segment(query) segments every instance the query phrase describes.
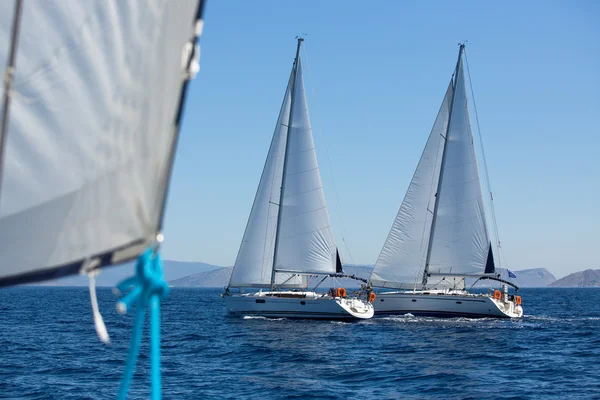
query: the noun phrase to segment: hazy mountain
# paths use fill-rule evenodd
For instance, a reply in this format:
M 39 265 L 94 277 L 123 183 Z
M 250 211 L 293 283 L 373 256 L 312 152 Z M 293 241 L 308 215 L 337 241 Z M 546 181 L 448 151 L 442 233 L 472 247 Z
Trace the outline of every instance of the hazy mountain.
M 227 286 L 232 272 L 232 267 L 222 267 L 217 269 L 194 274 L 170 281 L 169 285 L 173 287 L 198 287 L 221 288 Z
M 170 286 L 175 287 L 200 287 L 223 288 L 228 284 L 232 271 L 232 267 L 223 267 L 213 270 L 201 272 L 177 279 L 169 282 Z M 348 265 L 344 267 L 344 274 L 354 275 L 361 278 L 368 279 L 372 270 L 372 266 L 364 265 Z M 359 287 L 360 282 L 349 278 L 340 278 L 336 286 L 351 287 Z M 331 284 L 324 281 L 324 285 Z
M 189 262 L 164 260 L 164 268 L 165 280 L 173 287 L 213 287 L 221 288 L 226 286 L 231 275 L 232 267 L 224 267 L 198 262 Z M 550 272 L 543 268 L 514 271 L 517 278 L 511 280 L 521 287 L 545 287 L 557 280 Z M 114 267 L 105 268 L 97 278 L 97 286 L 114 286 L 123 279 L 132 275 L 134 268 L 134 262 Z M 87 286 L 89 282 L 87 277 L 81 276 L 72 276 L 40 284 L 47 286 Z M 373 265 L 344 265 L 344 273 L 366 279 L 370 277 Z M 340 278 L 337 285 L 350 288 L 359 286 L 361 282 L 346 278 Z M 489 283 L 481 283 L 477 286 L 487 286 Z M 331 281 L 323 283 L 331 286 Z M 599 270 L 594 271 L 588 270 L 600 274 Z M 578 286 L 576 283 L 570 286 Z
M 573 273 L 566 276 L 554 282 L 549 286 L 556 287 L 600 287 L 600 269 L 593 270 L 589 269 L 587 270 Z
M 518 277 L 511 280 L 518 286 L 521 287 L 545 287 L 549 286 L 557 280 L 554 275 L 544 268 L 535 268 L 533 269 L 525 269 L 512 272 Z
M 544 268 L 532 268 L 534 269 L 514 270 L 510 271 L 517 277 L 507 279 L 519 287 L 546 287 L 557 280 L 554 275 Z M 474 287 L 489 287 L 491 280 L 480 280 Z M 500 268 L 499 272 L 504 280 L 507 276 L 506 269 Z M 467 288 L 472 284 L 473 280 L 467 280 Z
M 232 267 L 225 267 L 201 272 L 170 281 L 169 284 L 174 287 L 216 287 L 221 288 L 227 286 L 232 271 Z M 528 269 L 511 271 L 518 277 L 510 280 L 520 287 L 546 287 L 557 280 L 549 271 L 544 268 L 536 268 L 534 269 Z M 373 268 L 373 265 L 344 265 L 344 274 L 354 275 L 360 278 L 368 279 Z M 359 281 L 346 278 L 340 278 L 336 286 L 341 286 L 349 288 L 356 287 L 360 285 Z M 481 281 L 475 287 L 488 287 L 489 281 Z M 324 282 L 324 285 L 331 285 L 331 283 Z M 507 276 L 504 271 L 502 276 Z
M 165 281 L 169 281 L 174 280 L 191 274 L 213 270 L 221 268 L 221 267 L 200 262 L 191 262 L 163 260 Z M 135 263 L 131 262 L 116 266 L 102 269 L 101 273 L 96 279 L 97 286 L 107 286 L 112 287 L 122 280 L 133 275 Z M 53 286 L 88 286 L 89 282 L 87 276 L 76 275 L 52 281 L 34 284 L 34 285 Z

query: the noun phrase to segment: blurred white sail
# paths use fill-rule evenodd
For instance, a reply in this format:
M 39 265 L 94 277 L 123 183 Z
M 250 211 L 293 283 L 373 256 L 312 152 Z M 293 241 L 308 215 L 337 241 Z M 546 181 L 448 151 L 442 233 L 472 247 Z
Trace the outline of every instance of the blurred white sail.
M 101 267 L 133 258 L 154 241 L 159 231 L 178 127 L 176 123 L 180 109 L 184 85 L 189 75 L 190 40 L 197 36 L 196 20 L 199 4 L 197 0 L 133 0 L 129 1 L 93 0 L 65 2 L 61 0 L 23 1 L 6 125 L 0 180 L 0 252 L 3 258 L 0 268 L 0 286 L 50 278 L 78 272 L 85 260 L 94 259 Z M 16 0 L 0 1 L 0 65 L 6 66 L 12 40 L 13 12 Z M 3 86 L 0 98 L 6 94 Z

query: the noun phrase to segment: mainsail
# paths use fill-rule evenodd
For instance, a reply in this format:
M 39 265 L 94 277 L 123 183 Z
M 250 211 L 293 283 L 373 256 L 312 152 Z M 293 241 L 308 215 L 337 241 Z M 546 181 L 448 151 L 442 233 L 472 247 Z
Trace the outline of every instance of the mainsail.
M 482 192 L 469 116 L 467 96 L 462 61 L 461 57 L 458 65 L 451 119 L 446 142 L 446 152 L 441 184 L 438 194 L 439 200 L 435 223 L 432 228 L 431 253 L 428 270 L 429 273 L 449 274 L 483 274 L 491 247 L 485 217 L 485 207 Z
M 233 287 L 250 286 L 270 286 L 274 268 L 283 272 L 276 274 L 275 283 L 287 286 L 304 286 L 305 278 L 292 276 L 288 271 L 303 273 L 336 273 L 336 249 L 319 171 L 306 100 L 300 57 L 298 53 L 290 78 L 260 182 L 229 285 Z
M 191 50 L 185 46 L 197 35 L 195 26 L 200 2 L 157 0 L 131 1 L 88 0 L 66 4 L 61 0 L 23 1 L 0 1 L 0 65 L 6 65 L 11 49 L 16 49 L 15 66 L 8 71 L 12 74 L 10 93 L 3 86 L 0 97 L 11 99 L 3 103 L 6 119 L 1 121 L 6 128 L 2 134 L 0 204 L 0 286 L 48 279 L 79 272 L 83 264 L 91 260 L 96 267 L 119 263 L 136 257 L 155 240 L 160 229 L 185 85 L 190 71 L 186 70 Z M 16 21 L 21 23 L 19 37 L 13 37 L 11 28 Z M 22 6 L 17 21 L 12 20 L 16 2 Z
M 279 246 L 276 256 L 275 269 L 290 270 L 306 273 L 335 273 L 335 262 L 336 248 L 321 179 L 307 106 L 300 58 L 298 58 L 294 107 L 289 136 L 289 144 L 287 166 L 285 177 L 285 189 L 281 204 L 282 210 L 280 215 Z
M 465 80 L 461 56 L 459 56 L 454 78 L 447 90 L 433 128 L 405 197 L 374 268 L 371 278 L 373 286 L 404 288 L 411 288 L 440 281 L 440 278 L 428 278 L 428 274 L 453 275 L 459 276 L 494 272 L 493 256 L 486 224 L 483 198 L 469 118 Z

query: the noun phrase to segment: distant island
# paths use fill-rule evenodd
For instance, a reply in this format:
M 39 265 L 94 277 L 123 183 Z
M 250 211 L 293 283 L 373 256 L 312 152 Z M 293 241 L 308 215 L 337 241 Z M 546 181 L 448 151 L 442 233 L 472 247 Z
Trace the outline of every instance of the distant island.
M 573 273 L 566 276 L 554 282 L 549 286 L 554 287 L 600 287 L 600 269 L 589 269 L 587 270 Z
M 169 285 L 173 287 L 192 287 L 221 288 L 225 287 L 228 283 L 232 271 L 232 267 L 222 267 L 215 269 L 201 272 L 170 281 Z M 536 268 L 534 269 L 528 269 L 511 271 L 518 277 L 512 280 L 520 287 L 547 287 L 557 280 L 554 275 L 544 268 Z M 357 276 L 361 278 L 368 279 L 373 268 L 373 265 L 344 265 L 344 273 Z M 340 279 L 339 284 L 345 287 L 359 287 L 359 282 L 349 279 Z M 480 282 L 476 287 L 488 287 L 490 282 Z
M 217 269 L 208 271 L 200 272 L 168 282 L 171 287 L 193 287 L 216 288 L 223 288 L 228 284 L 232 271 L 233 267 L 222 267 Z M 372 266 L 360 265 L 348 265 L 344 267 L 344 274 L 354 275 L 361 278 L 368 279 L 372 270 Z M 340 286 L 351 288 L 360 286 L 358 281 L 346 278 L 338 279 Z

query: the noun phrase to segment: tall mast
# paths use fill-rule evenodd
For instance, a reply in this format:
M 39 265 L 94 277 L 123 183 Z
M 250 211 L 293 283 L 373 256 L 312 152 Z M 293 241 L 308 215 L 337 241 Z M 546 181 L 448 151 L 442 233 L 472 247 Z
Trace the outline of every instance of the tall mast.
M 455 68 L 454 77 L 453 92 L 450 106 L 448 122 L 444 138 L 444 142 L 439 177 L 435 196 L 435 200 L 432 220 L 428 244 L 425 267 L 422 279 L 422 286 L 426 286 L 431 255 L 431 251 L 434 235 L 438 209 L 439 204 L 440 192 L 442 185 L 446 155 L 448 136 L 451 124 L 453 110 L 456 91 L 456 87 L 458 80 L 459 69 L 462 55 L 465 45 L 464 43 L 460 43 L 459 52 L 457 63 Z
M 285 181 L 288 158 L 290 137 L 290 132 L 292 128 L 294 106 L 295 104 L 295 93 L 297 76 L 301 45 L 304 40 L 302 37 L 297 37 L 298 42 L 296 56 L 294 62 L 293 77 L 291 85 L 290 98 L 291 98 L 290 105 L 290 109 L 286 135 L 286 141 L 283 166 L 280 196 L 278 206 L 277 224 L 275 238 L 273 262 L 270 286 L 271 291 L 274 289 L 275 281 L 277 258 L 279 243 L 279 239 L 281 220 L 282 207 L 285 189 Z
M 11 95 L 11 91 L 16 60 L 16 54 L 18 43 L 19 34 L 22 10 L 22 0 L 17 0 L 15 4 L 12 29 L 11 34 L 11 40 L 8 61 L 4 77 L 4 95 L 2 105 L 2 123 L 0 127 L 0 186 L 2 183 L 3 170 L 4 162 L 4 156 L 8 124 Z

